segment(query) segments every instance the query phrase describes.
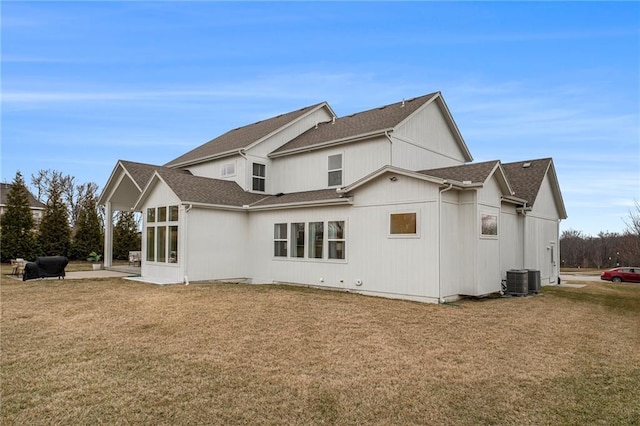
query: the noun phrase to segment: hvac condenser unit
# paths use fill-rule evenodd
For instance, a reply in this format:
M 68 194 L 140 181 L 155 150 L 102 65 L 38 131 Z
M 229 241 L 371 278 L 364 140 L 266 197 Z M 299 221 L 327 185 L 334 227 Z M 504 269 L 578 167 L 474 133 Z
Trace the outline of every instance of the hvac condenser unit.
M 508 294 L 512 295 L 521 296 L 526 296 L 528 293 L 528 270 L 507 270 L 507 290 Z
M 536 294 L 540 293 L 541 289 L 541 285 L 540 270 L 528 270 L 528 293 L 532 294 L 532 293 Z

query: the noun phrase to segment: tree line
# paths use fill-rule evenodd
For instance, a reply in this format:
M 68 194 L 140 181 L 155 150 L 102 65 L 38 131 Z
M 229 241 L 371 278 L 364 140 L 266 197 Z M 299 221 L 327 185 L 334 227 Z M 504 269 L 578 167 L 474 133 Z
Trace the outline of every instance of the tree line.
M 640 266 L 640 204 L 636 201 L 625 222 L 626 230 L 622 233 L 600 232 L 596 237 L 585 235 L 579 231 L 571 229 L 563 232 L 560 239 L 560 248 L 561 266 L 567 268 L 611 268 L 619 266 Z
M 104 246 L 104 225 L 106 218 L 97 205 L 98 197 L 98 185 L 93 182 L 77 184 L 74 177 L 55 170 L 48 169 L 39 171 L 31 177 L 31 183 L 34 189 L 31 193 L 36 199 L 45 205 L 41 221 L 35 224 L 29 200 L 29 190 L 21 173 L 18 171 L 7 194 L 5 210 L 0 220 L 0 259 L 4 262 L 17 258 L 32 260 L 39 256 L 65 255 L 72 260 L 84 260 L 92 253 L 102 254 Z M 134 212 L 116 212 L 115 217 L 107 218 L 115 223 L 113 237 L 113 259 L 128 259 L 128 252 L 132 250 L 140 250 L 141 243 L 138 228 L 138 220 Z

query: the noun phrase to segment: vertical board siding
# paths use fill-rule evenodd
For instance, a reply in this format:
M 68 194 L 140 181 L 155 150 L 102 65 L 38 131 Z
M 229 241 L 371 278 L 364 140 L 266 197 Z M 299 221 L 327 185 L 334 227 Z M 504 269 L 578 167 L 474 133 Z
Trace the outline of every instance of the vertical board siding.
M 343 154 L 343 181 L 341 186 L 346 186 L 388 164 L 390 155 L 390 145 L 386 138 L 377 138 L 361 142 L 341 145 L 299 154 L 292 156 L 278 157 L 273 159 L 273 169 L 270 177 L 275 192 L 287 193 L 323 189 L 328 188 L 328 155 Z
M 524 265 L 523 240 L 523 227 L 524 217 L 516 212 L 515 206 L 511 205 L 503 204 L 500 219 L 501 224 L 499 237 L 500 243 L 501 275 L 502 279 L 506 279 L 506 272 L 511 269 L 522 269 Z
M 461 164 L 465 162 L 464 156 L 440 108 L 435 101 L 423 108 L 410 119 L 397 128 L 393 133 L 398 139 L 408 141 L 424 149 L 421 156 L 406 143 L 399 143 L 397 158 L 394 157 L 394 165 L 416 171 L 411 157 L 417 156 L 426 163 L 419 169 L 426 169 Z
M 187 168 L 193 175 L 224 180 L 232 180 L 237 182 L 243 189 L 247 188 L 246 184 L 245 169 L 245 159 L 239 155 L 235 155 L 199 164 L 190 166 Z M 222 177 L 221 172 L 223 166 L 230 163 L 234 163 L 235 165 L 236 171 L 234 176 Z

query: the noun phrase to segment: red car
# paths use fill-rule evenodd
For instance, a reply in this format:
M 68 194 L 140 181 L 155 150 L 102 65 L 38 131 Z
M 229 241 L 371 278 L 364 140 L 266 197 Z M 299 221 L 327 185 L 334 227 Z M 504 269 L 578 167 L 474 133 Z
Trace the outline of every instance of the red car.
M 640 283 L 640 267 L 619 267 L 617 268 L 610 269 L 602 272 L 600 278 L 604 280 L 616 282 L 636 282 Z

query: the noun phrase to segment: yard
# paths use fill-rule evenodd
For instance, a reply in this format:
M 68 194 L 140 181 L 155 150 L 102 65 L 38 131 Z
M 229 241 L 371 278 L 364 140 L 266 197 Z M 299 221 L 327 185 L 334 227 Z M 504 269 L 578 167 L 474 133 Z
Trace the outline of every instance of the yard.
M 1 421 L 3 425 L 48 424 L 360 424 L 640 424 L 640 285 L 593 283 L 582 289 L 546 287 L 541 295 L 523 298 L 491 298 L 438 306 L 295 287 L 230 284 L 204 284 L 184 286 L 155 286 L 118 279 L 18 281 L 1 277 Z

